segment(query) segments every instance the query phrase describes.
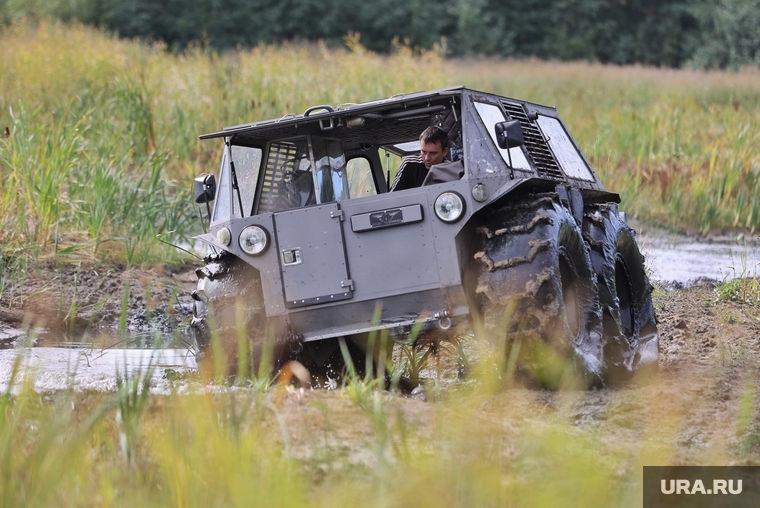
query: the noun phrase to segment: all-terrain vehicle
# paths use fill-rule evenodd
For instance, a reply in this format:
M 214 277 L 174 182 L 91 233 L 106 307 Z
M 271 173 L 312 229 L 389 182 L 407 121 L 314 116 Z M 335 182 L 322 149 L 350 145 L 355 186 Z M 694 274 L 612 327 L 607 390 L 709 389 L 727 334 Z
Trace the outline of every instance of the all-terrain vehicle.
M 205 203 L 210 217 L 208 232 L 197 237 L 214 250 L 199 270 L 193 321 L 199 352 L 209 354 L 214 336 L 230 358 L 258 360 L 268 337 L 273 344 L 275 366 L 293 357 L 311 369 L 343 366 L 347 343 L 358 358 L 371 331 L 384 330 L 397 341 L 435 333 L 438 338 L 467 326 L 476 335 L 508 346 L 519 341 L 521 362 L 540 377 L 542 357 L 534 353 L 548 349 L 589 378 L 598 380 L 630 373 L 644 365 L 657 365 L 658 333 L 650 296 L 651 288 L 635 238 L 618 207 L 619 195 L 606 191 L 562 122 L 556 109 L 460 87 L 435 91 L 405 94 L 358 104 L 311 107 L 302 114 L 231 127 L 199 137 L 224 142 L 218 179 L 208 173 L 195 178 L 195 201 Z M 449 133 L 451 161 L 431 168 L 423 186 L 389 193 L 392 160 L 418 153 L 420 132 L 435 124 Z

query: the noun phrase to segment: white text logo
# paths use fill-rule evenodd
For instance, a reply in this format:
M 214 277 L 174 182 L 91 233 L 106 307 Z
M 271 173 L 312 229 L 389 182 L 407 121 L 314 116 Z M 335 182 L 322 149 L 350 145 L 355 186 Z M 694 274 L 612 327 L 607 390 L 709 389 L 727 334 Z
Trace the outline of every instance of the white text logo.
M 713 479 L 712 488 L 706 488 L 702 480 L 696 479 L 693 484 L 688 480 L 683 479 L 673 480 L 669 480 L 661 479 L 661 492 L 665 494 L 740 494 L 742 491 L 742 480 L 731 480 Z

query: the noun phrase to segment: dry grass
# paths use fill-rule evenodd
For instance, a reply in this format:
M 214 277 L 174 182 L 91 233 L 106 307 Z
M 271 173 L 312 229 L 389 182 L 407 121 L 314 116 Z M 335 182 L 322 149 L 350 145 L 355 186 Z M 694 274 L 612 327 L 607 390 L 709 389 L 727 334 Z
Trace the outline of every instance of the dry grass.
M 541 103 L 555 104 L 607 187 L 623 194 L 623 208 L 643 219 L 678 228 L 706 232 L 717 229 L 757 230 L 760 223 L 760 160 L 756 150 L 760 119 L 760 82 L 757 69 L 734 73 L 704 72 L 531 61 L 445 61 L 437 50 L 418 54 L 401 45 L 388 57 L 366 52 L 355 35 L 346 37 L 349 50 L 303 45 L 267 46 L 221 55 L 197 47 L 177 56 L 166 52 L 162 45 L 120 40 L 80 25 L 19 22 L 0 33 L 0 131 L 0 173 L 4 182 L 0 204 L 3 250 L 37 260 L 40 256 L 77 254 L 120 261 L 141 262 L 172 257 L 171 250 L 155 242 L 154 235 L 172 232 L 176 241 L 191 234 L 196 215 L 189 201 L 189 183 L 195 174 L 215 171 L 217 145 L 199 142 L 196 135 L 230 125 L 301 112 L 311 105 L 366 101 L 399 93 L 461 84 Z
M 555 105 L 606 187 L 622 194 L 623 209 L 642 219 L 669 227 L 706 232 L 723 229 L 758 231 L 760 226 L 760 155 L 755 148 L 760 141 L 760 70 L 749 68 L 737 73 L 608 66 L 596 64 L 525 61 L 483 61 L 479 62 L 460 62 L 455 65 L 465 84 L 540 103 Z

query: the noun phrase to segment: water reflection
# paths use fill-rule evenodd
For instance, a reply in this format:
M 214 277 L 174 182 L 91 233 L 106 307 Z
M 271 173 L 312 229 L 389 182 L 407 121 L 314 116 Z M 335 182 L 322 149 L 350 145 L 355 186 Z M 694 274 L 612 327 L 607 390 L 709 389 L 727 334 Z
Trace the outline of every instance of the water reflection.
M 6 392 L 10 387 L 14 392 L 19 390 L 25 376 L 34 382 L 35 391 L 43 392 L 70 389 L 81 391 L 114 391 L 117 386 L 117 379 L 150 374 L 152 388 L 160 392 L 169 390 L 171 380 L 184 372 L 194 371 L 197 367 L 194 355 L 187 338 L 181 334 L 142 333 L 138 334 L 100 334 L 95 337 L 88 336 L 57 338 L 43 330 L 38 334 L 33 333 L 18 337 L 10 347 L 0 350 L 0 392 Z
M 646 258 L 646 265 L 653 280 L 672 281 L 687 283 L 703 277 L 719 281 L 736 277 L 754 277 L 760 267 L 760 248 L 757 237 L 716 237 L 709 241 L 692 237 L 675 235 L 661 230 L 638 226 L 638 241 L 642 251 Z

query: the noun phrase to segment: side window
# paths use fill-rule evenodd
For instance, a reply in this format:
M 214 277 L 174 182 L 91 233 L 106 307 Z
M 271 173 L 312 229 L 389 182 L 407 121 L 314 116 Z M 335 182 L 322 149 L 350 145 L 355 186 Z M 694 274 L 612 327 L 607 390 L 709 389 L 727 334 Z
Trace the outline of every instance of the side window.
M 521 147 L 517 147 L 509 149 L 503 149 L 498 146 L 495 129 L 495 125 L 506 120 L 505 116 L 500 107 L 482 102 L 475 101 L 474 105 L 495 146 L 500 153 L 504 162 L 509 165 L 510 156 L 514 168 L 531 170 L 530 164 L 524 154 Z
M 356 157 L 349 160 L 346 167 L 349 191 L 349 195 L 351 199 L 376 195 L 377 191 L 375 185 L 369 160 L 364 157 Z
M 309 153 L 309 145 L 306 137 L 289 140 L 278 141 L 270 143 L 265 165 L 265 171 L 259 192 L 258 214 L 274 212 L 309 205 L 315 202 L 314 182 Z
M 589 181 L 593 181 L 594 177 L 576 148 L 570 140 L 564 128 L 557 119 L 551 118 L 542 115 L 538 117 L 538 123 L 551 149 L 567 176 Z

